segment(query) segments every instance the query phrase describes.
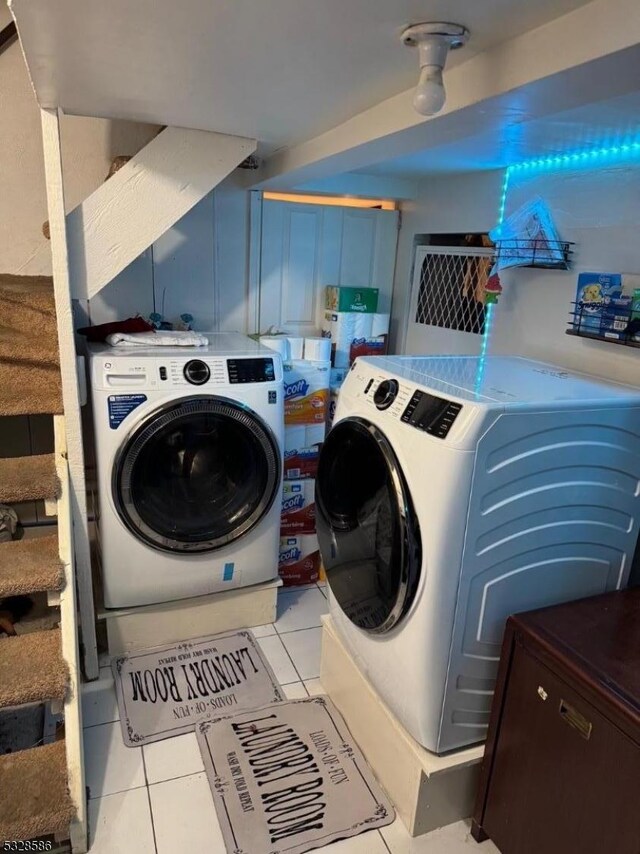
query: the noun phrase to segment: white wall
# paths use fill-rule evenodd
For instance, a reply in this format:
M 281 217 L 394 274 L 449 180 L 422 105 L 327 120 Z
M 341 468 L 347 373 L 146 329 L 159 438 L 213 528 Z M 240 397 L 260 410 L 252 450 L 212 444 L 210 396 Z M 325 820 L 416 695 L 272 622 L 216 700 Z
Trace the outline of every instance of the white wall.
M 393 297 L 391 343 L 395 352 L 404 352 L 413 267 L 414 249 L 413 241 L 416 234 L 482 232 L 492 227 L 496 220 L 502 183 L 502 173 L 497 171 L 445 175 L 424 179 L 419 182 L 416 200 L 401 204 L 402 224 L 399 235 Z M 428 337 L 434 333 L 432 328 L 424 326 L 425 350 L 428 350 Z M 419 347 L 413 348 L 414 352 L 421 352 Z
M 565 334 L 576 291 L 577 274 L 583 271 L 640 273 L 640 163 L 636 161 L 587 169 L 513 173 L 507 198 L 507 214 L 529 199 L 538 195 L 547 203 L 562 239 L 575 241 L 574 264 L 569 272 L 526 269 L 504 272 L 503 277 L 504 291 L 497 309 L 489 352 L 498 353 L 516 352 L 615 380 L 640 385 L 640 351 L 608 343 L 576 338 Z
M 5 273 L 24 274 L 51 274 L 49 241 L 42 234 L 42 224 L 47 218 L 46 198 L 39 112 L 18 42 L 14 42 L 0 56 L 0 270 Z M 134 154 L 157 132 L 156 126 L 65 116 L 62 122 L 62 140 L 67 210 L 72 209 L 103 181 L 114 156 Z M 0 26 L 9 21 L 8 11 L 1 6 Z
M 146 316 L 152 311 L 159 311 L 168 320 L 175 322 L 183 312 L 193 314 L 195 328 L 204 331 L 254 331 L 248 328 L 248 262 L 250 193 L 241 185 L 242 176 L 237 170 L 208 195 L 89 302 L 88 313 L 92 325 L 138 315 Z

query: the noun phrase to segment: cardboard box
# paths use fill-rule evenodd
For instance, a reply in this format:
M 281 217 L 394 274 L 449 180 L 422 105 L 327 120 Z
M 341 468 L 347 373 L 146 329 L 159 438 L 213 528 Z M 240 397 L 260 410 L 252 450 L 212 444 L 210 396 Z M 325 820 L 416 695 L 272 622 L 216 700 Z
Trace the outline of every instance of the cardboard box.
M 327 286 L 325 292 L 325 308 L 330 311 L 343 312 L 372 313 L 377 312 L 379 290 L 375 288 L 366 288 Z
M 623 295 L 619 298 L 611 299 L 607 305 L 602 309 L 601 326 L 601 332 L 604 337 L 611 338 L 619 340 L 625 338 L 625 332 L 632 316 L 632 297 Z
M 574 328 L 596 334 L 604 334 L 603 323 L 603 315 L 611 300 L 620 299 L 622 292 L 622 279 L 621 274 L 600 273 L 585 272 L 579 274 L 578 279 L 574 320 Z
M 376 338 L 369 338 L 355 339 L 351 342 L 350 353 L 350 362 L 352 363 L 357 358 L 361 356 L 378 356 L 385 355 L 387 351 L 387 336 L 383 335 Z

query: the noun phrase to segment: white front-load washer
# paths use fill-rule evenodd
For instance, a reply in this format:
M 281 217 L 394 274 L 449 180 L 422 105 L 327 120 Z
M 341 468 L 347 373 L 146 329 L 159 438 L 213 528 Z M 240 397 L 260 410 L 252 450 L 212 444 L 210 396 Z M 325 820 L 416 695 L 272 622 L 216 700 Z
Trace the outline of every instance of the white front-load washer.
M 414 357 L 358 358 L 341 389 L 334 423 L 321 452 L 316 488 L 316 513 L 319 541 L 330 590 L 330 612 L 336 628 L 362 671 L 407 730 L 428 749 L 439 754 L 483 739 L 486 734 L 505 620 L 509 614 L 620 588 L 626 584 L 637 538 L 640 507 L 640 391 L 520 358 Z
M 284 425 L 283 378 L 280 355 L 239 334 L 208 335 L 209 345 L 197 348 L 89 345 L 99 501 L 98 528 L 105 607 L 112 608 L 158 603 L 250 585 L 277 578 Z

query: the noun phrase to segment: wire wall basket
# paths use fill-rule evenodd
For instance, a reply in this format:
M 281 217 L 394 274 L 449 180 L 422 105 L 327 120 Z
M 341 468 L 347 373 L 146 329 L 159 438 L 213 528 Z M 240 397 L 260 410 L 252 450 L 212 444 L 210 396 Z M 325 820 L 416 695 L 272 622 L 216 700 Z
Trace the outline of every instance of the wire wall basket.
M 557 241 L 540 238 L 514 238 L 496 242 L 495 249 L 495 259 L 499 268 L 520 267 L 566 270 L 570 267 L 574 243 L 569 241 Z
M 572 302 L 573 309 L 571 313 L 566 334 L 640 349 L 640 316 L 631 307 L 603 306 L 597 314 L 590 308 L 586 308 L 582 303 Z

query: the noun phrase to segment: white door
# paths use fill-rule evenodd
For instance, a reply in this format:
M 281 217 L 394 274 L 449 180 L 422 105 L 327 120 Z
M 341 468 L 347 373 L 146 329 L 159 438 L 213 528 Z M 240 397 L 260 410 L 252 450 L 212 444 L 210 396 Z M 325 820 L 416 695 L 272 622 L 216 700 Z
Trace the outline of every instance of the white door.
M 264 332 L 272 326 L 283 332 L 310 334 L 318 333 L 324 304 L 324 289 L 326 285 L 336 285 L 379 288 L 379 312 L 390 312 L 398 228 L 398 212 L 393 211 L 304 204 L 272 200 L 263 200 L 260 254 L 258 330 Z
M 473 247 L 454 247 L 420 246 L 416 250 L 405 349 L 407 355 L 479 355 L 482 345 L 482 331 L 484 324 L 484 310 L 482 304 L 475 299 L 477 288 L 477 268 L 484 269 L 491 263 L 492 250 Z

